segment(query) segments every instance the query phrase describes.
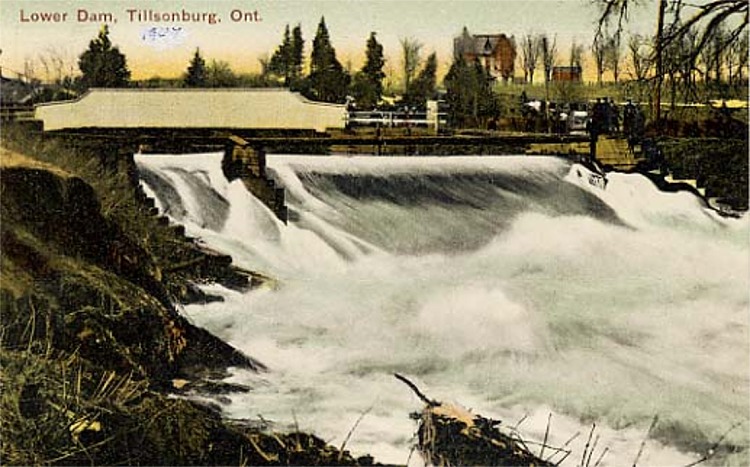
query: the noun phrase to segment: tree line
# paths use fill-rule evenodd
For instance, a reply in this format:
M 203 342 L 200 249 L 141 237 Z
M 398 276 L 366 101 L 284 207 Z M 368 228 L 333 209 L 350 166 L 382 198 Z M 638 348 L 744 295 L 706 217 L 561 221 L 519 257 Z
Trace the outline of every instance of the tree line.
M 709 0 L 696 4 L 679 0 L 658 0 L 656 22 L 653 37 L 631 36 L 628 46 L 637 82 L 648 83 L 653 90 L 652 101 L 656 121 L 660 119 L 663 87 L 666 83 L 671 91 L 671 107 L 679 94 L 686 101 L 696 98 L 698 80 L 721 91 L 723 85 L 746 85 L 743 70 L 748 66 L 748 0 Z M 595 42 L 609 35 L 616 38 L 620 37 L 628 20 L 629 11 L 640 5 L 638 0 L 594 0 L 601 10 L 595 36 Z
M 370 110 L 382 105 L 386 79 L 384 49 L 378 41 L 376 32 L 371 32 L 365 44 L 365 61 L 361 69 L 354 71 L 346 69 L 338 59 L 324 18 L 321 18 L 312 45 L 308 71 L 305 75 L 304 37 L 300 25 L 285 28 L 281 42 L 268 60 L 261 60 L 262 72 L 250 82 L 241 80 L 231 69 L 227 62 L 214 60 L 207 62 L 200 49 L 195 50 L 180 83 L 183 87 L 227 87 L 241 85 L 268 86 L 284 86 L 318 102 L 347 103 L 357 109 Z M 479 62 L 467 63 L 460 57 L 456 57 L 444 81 L 453 122 L 462 125 L 476 125 L 498 115 L 500 106 L 492 89 L 493 79 Z M 77 84 L 82 89 L 93 87 L 125 87 L 129 85 L 130 74 L 125 56 L 110 42 L 106 25 L 79 58 L 80 77 Z M 423 59 L 421 52 L 423 45 L 413 38 L 403 38 L 400 43 L 403 59 L 401 64 L 404 78 L 402 97 L 396 105 L 414 110 L 424 109 L 426 101 L 437 97 L 437 79 L 438 59 L 434 52 Z
M 631 35 L 624 42 L 622 33 L 629 9 L 637 0 L 595 0 L 601 8 L 601 16 L 589 51 L 596 71 L 597 83 L 602 84 L 604 74 L 610 70 L 616 84 L 626 69 L 628 86 L 637 85 L 642 90 L 656 89 L 659 95 L 663 84 L 670 90 L 672 106 L 678 97 L 686 101 L 698 99 L 698 85 L 733 86 L 746 82 L 745 70 L 748 65 L 747 4 L 745 0 L 710 0 L 692 16 L 687 14 L 691 6 L 679 0 L 659 0 L 660 18 L 655 36 Z M 320 18 L 308 59 L 301 25 L 286 26 L 280 43 L 269 59 L 261 59 L 261 73 L 257 75 L 237 75 L 226 61 L 207 60 L 197 48 L 178 84 L 186 87 L 284 86 L 313 100 L 349 104 L 358 109 L 373 109 L 382 104 L 388 81 L 383 46 L 372 31 L 365 43 L 365 62 L 358 71 L 343 65 L 337 57 L 325 20 Z M 479 125 L 499 116 L 500 106 L 489 71 L 478 62 L 455 56 L 443 84 L 453 123 L 460 125 Z M 84 90 L 91 87 L 122 87 L 130 85 L 130 73 L 125 55 L 110 41 L 108 28 L 104 26 L 77 60 L 82 75 L 74 79 L 68 76 L 62 77 L 62 60 L 43 60 L 42 65 L 60 67 L 58 80 L 63 87 Z M 438 62 L 435 52 L 422 57 L 422 44 L 409 37 L 400 40 L 402 88 L 399 106 L 422 109 L 427 101 L 438 96 L 437 68 Z M 547 101 L 554 66 L 561 62 L 556 37 L 545 34 L 527 34 L 520 39 L 518 59 L 522 66 L 524 82 L 533 84 L 536 71 L 542 70 Z M 569 66 L 581 68 L 588 48 L 573 41 L 570 48 Z
M 324 18 L 321 19 L 311 46 L 309 73 L 304 74 L 304 39 L 300 24 L 291 29 L 287 24 L 281 42 L 270 58 L 261 60 L 262 71 L 258 81 L 266 86 L 283 86 L 300 93 L 311 99 L 324 102 L 343 103 L 348 100 L 360 109 L 373 109 L 380 103 L 385 89 L 384 82 L 386 77 L 385 68 L 384 47 L 378 42 L 376 32 L 371 32 L 365 44 L 365 62 L 361 69 L 354 71 L 345 68 L 338 59 Z M 432 52 L 423 63 L 420 53 L 422 45 L 414 39 L 406 38 L 401 41 L 404 58 L 404 91 L 401 103 L 405 106 L 424 107 L 426 100 L 435 97 L 437 86 L 437 56 Z M 212 87 L 228 85 L 212 77 L 217 67 L 216 61 L 208 65 L 197 49 L 185 74 L 184 85 L 190 87 Z

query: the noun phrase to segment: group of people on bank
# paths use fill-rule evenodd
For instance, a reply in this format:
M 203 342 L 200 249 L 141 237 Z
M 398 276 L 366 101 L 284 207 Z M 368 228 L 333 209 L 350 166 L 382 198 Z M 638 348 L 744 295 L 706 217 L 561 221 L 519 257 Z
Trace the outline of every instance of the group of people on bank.
M 613 135 L 620 134 L 627 139 L 629 152 L 634 152 L 636 146 L 642 142 L 645 128 L 645 117 L 641 109 L 628 99 L 622 110 L 622 126 L 620 126 L 620 112 L 613 100 L 605 98 L 599 98 L 593 105 L 585 128 L 590 135 L 592 156 L 595 156 L 595 146 L 600 135 Z
M 631 150 L 643 140 L 645 117 L 641 109 L 630 100 L 623 106 L 618 106 L 611 98 L 599 98 L 593 103 L 588 105 L 581 103 L 577 104 L 573 103 L 562 106 L 550 102 L 548 107 L 545 101 L 536 100 L 528 101 L 525 92 L 521 94 L 522 116 L 525 122 L 524 130 L 530 132 L 537 132 L 550 131 L 556 133 L 566 133 L 572 131 L 587 131 L 592 140 L 597 140 L 600 135 L 618 135 L 626 138 Z

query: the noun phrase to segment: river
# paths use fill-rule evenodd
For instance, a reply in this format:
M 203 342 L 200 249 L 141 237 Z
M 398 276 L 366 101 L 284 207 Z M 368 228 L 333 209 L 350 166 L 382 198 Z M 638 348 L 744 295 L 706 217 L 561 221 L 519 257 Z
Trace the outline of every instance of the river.
M 268 156 L 268 171 L 286 192 L 291 221 L 285 226 L 238 181 L 228 182 L 221 170 L 221 153 L 196 155 L 136 155 L 144 189 L 155 198 L 159 208 L 205 244 L 232 255 L 237 265 L 275 277 L 277 284 L 242 294 L 213 285 L 206 289 L 225 298 L 223 302 L 184 307 L 187 317 L 270 367 L 261 375 L 236 370 L 229 380 L 254 387 L 250 393 L 232 395 L 223 407 L 229 417 L 271 420 L 314 432 L 337 446 L 362 416 L 346 447 L 356 454 L 371 453 L 381 462 L 420 464 L 410 452 L 415 426 L 408 413 L 421 409 L 420 401 L 392 373 L 409 376 L 430 398 L 456 402 L 519 429 L 529 441 L 542 440 L 551 413 L 550 443 L 559 447 L 576 434 L 564 465 L 579 465 L 593 422 L 596 444 L 591 465 L 603 454 L 600 465 L 632 465 L 654 417 L 659 416 L 638 460 L 641 465 L 685 465 L 700 458 L 735 422 L 747 421 L 750 408 L 749 219 L 722 219 L 689 192 L 662 193 L 642 175 L 609 173 L 606 189 L 592 187 L 576 174 L 581 168 L 561 159 L 546 157 L 406 157 Z M 729 432 L 714 463 L 750 465 L 748 424 Z

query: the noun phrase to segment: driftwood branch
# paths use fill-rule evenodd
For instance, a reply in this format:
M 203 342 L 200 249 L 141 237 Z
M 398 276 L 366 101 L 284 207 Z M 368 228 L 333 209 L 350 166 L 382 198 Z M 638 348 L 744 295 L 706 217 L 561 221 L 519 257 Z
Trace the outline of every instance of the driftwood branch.
M 425 396 L 415 384 L 405 377 L 397 373 L 393 373 L 395 377 L 407 385 L 417 396 L 421 400 L 430 407 L 436 407 L 441 405 L 441 403 L 430 399 Z
M 372 405 L 361 413 L 349 431 L 342 444 L 339 450 L 339 454 L 338 459 L 340 462 L 343 458 L 345 448 L 352 435 L 365 416 L 375 407 Z
M 513 430 L 501 430 L 497 427 L 502 422 L 483 417 L 455 404 L 438 402 L 425 396 L 413 382 L 398 373 L 393 375 L 408 386 L 426 406 L 421 412 L 411 416 L 418 422 L 416 447 L 427 465 L 474 465 L 497 466 L 506 465 L 552 467 L 552 464 L 533 454 L 522 438 Z M 547 445 L 545 441 L 542 445 L 542 453 L 548 450 L 558 452 L 559 448 Z
M 633 467 L 636 467 L 641 456 L 648 438 L 649 438 L 651 433 L 655 426 L 658 422 L 658 414 L 653 417 L 653 418 L 648 430 L 641 444 L 635 459 L 633 463 Z

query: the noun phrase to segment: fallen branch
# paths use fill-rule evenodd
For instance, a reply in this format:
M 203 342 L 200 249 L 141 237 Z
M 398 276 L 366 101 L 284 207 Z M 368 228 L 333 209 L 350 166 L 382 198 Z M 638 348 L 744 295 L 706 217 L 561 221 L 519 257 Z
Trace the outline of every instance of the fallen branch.
M 644 449 L 647 439 L 649 438 L 652 431 L 658 421 L 658 415 L 655 415 L 644 438 L 641 443 L 639 450 L 635 459 L 633 463 L 633 467 L 636 467 Z
M 593 423 L 586 443 L 584 449 L 583 454 L 581 460 L 580 467 L 585 467 L 586 465 L 586 459 L 587 455 L 596 426 L 596 425 L 597 424 Z
M 429 399 L 421 392 L 417 386 L 405 377 L 397 373 L 393 373 L 395 377 L 404 383 L 426 404 L 430 407 L 435 407 L 441 405 L 439 402 Z
M 565 452 L 566 454 L 564 458 L 555 464 L 558 465 L 566 458 L 571 454 L 572 450 L 566 450 L 567 446 L 576 438 L 582 433 L 578 431 L 565 442 L 562 447 L 555 452 L 544 460 L 547 462 L 551 462 L 552 458 L 560 452 Z
M 549 414 L 544 437 L 541 448 L 539 456 L 540 458 L 544 459 L 544 450 L 547 443 L 549 432 L 550 425 L 551 423 L 552 413 L 550 412 Z
M 594 467 L 598 467 L 609 450 L 609 447 L 605 447 L 601 454 L 594 465 Z
M 553 465 L 532 453 L 520 437 L 515 440 L 514 431 L 509 434 L 504 433 L 496 427 L 502 422 L 476 415 L 457 405 L 439 402 L 428 398 L 413 383 L 397 373 L 395 377 L 409 386 L 412 390 L 426 406 L 421 412 L 412 416 L 418 421 L 417 438 L 417 447 L 425 463 L 438 466 L 463 465 L 477 465 L 492 466 L 507 465 L 549 467 Z M 557 452 L 557 448 L 548 446 Z

